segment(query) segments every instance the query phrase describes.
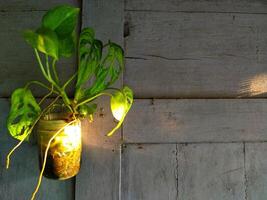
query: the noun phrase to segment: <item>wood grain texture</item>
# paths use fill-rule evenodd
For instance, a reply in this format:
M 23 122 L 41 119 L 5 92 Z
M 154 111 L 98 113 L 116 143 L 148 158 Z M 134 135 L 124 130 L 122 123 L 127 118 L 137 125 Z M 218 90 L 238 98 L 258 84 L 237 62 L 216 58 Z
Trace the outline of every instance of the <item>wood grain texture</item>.
M 168 0 L 164 1 L 164 3 L 160 0 L 126 0 L 126 4 L 125 6 L 126 10 L 139 10 L 156 11 L 179 12 L 185 11 L 198 12 L 237 12 L 252 13 L 266 13 L 267 6 L 267 2 L 264 0 L 234 0 L 236 1 L 228 0 L 211 0 L 213 1 L 205 0 Z
M 19 142 L 15 140 L 9 136 L 5 124 L 8 112 L 9 112 L 9 101 L 6 99 L 0 99 L 0 110 L 1 114 L 0 117 L 1 122 L 0 131 L 1 129 L 0 145 L 0 200 L 7 200 L 30 199 L 31 195 L 35 188 L 38 180 L 39 174 L 39 168 L 38 151 L 36 145 L 24 143 L 12 156 L 9 170 L 5 169 L 6 160 L 6 156 L 11 149 Z M 44 178 L 37 196 L 37 199 L 70 200 L 73 200 L 74 188 L 73 181 L 72 179 L 65 181 L 57 181 Z
M 102 110 L 91 126 L 85 125 L 83 133 L 83 140 L 85 144 L 83 150 L 83 158 L 82 169 L 76 180 L 76 199 L 83 200 L 97 200 L 101 199 L 106 200 L 118 200 L 120 191 L 120 146 L 121 132 L 119 129 L 114 136 L 110 137 L 105 136 L 116 124 L 113 120 L 109 107 L 109 102 L 106 98 L 100 101 Z M 89 26 L 95 29 L 97 38 L 106 41 L 110 39 L 116 43 L 123 44 L 123 21 L 124 11 L 123 13 L 124 4 L 124 0 L 116 0 L 112 1 L 106 0 L 94 0 L 90 1 L 83 1 L 82 20 L 82 27 L 86 27 Z M 119 80 L 117 86 L 120 86 L 122 82 Z
M 1 45 L 0 52 L 0 82 L 1 88 L 0 93 L 0 97 L 8 97 L 15 88 L 19 87 L 23 87 L 28 81 L 35 80 L 40 80 L 46 83 L 39 68 L 38 64 L 34 55 L 33 49 L 25 42 L 22 36 L 23 30 L 28 29 L 35 29 L 39 26 L 41 18 L 45 12 L 43 11 L 36 11 L 34 12 L 0 12 L 0 18 L 1 16 L 0 25 L 2 28 L 0 34 L 0 41 Z M 76 68 L 76 62 L 74 57 L 69 59 L 64 59 L 57 64 L 58 71 L 60 72 L 59 74 L 63 81 L 64 81 L 73 74 Z M 41 89 L 37 86 L 38 87 L 34 87 L 34 92 L 35 96 L 40 96 L 47 93 L 48 91 Z
M 143 12 L 127 11 L 125 17 L 127 34 L 125 39 L 126 51 L 126 69 L 124 77 L 124 83 L 132 87 L 135 92 L 135 98 L 218 98 L 249 97 L 253 96 L 262 97 L 267 95 L 266 73 L 267 55 L 267 15 L 263 14 L 210 13 L 150 12 Z
M 132 110 L 129 113 L 124 124 L 124 141 L 127 143 L 162 143 L 185 142 L 221 142 L 244 141 L 267 141 L 267 136 L 266 132 L 267 128 L 265 121 L 267 117 L 267 104 L 265 99 L 216 99 L 203 100 L 199 99 L 191 100 L 165 100 L 135 100 Z
M 117 43 L 122 44 L 123 44 L 123 31 L 124 5 L 124 1 L 122 0 L 113 0 L 112 2 L 107 0 L 92 0 L 90 1 L 84 1 L 83 4 L 83 20 L 82 26 L 85 27 L 89 26 L 93 28 L 95 28 L 94 29 L 96 33 L 96 37 L 106 42 L 108 42 L 109 39 Z
M 245 179 L 243 144 L 195 144 L 193 145 L 179 145 L 178 156 L 178 192 L 179 196 L 178 199 L 195 200 L 205 200 L 203 199 L 212 200 L 214 199 L 219 200 L 245 200 Z
M 48 10 L 53 7 L 62 4 L 68 4 L 78 6 L 80 1 L 81 0 L 46 0 L 45 2 L 41 0 L 28 1 L 20 0 L 12 0 L 4 1 L 6 0 L 1 0 L 0 3 L 0 12 L 13 11 L 11 12 L 22 11 L 29 11 Z
M 177 200 L 177 170 L 176 145 L 165 145 L 125 145 L 122 156 L 122 199 L 126 200 Z
M 121 139 L 120 131 L 118 131 L 111 137 L 107 137 L 106 135 L 116 124 L 113 120 L 112 113 L 111 115 L 107 99 L 104 99 L 98 103 L 100 103 L 99 107 L 97 111 L 98 114 L 94 116 L 94 120 L 91 124 L 87 120 L 83 122 L 82 128 L 83 136 L 83 148 L 82 165 L 81 170 L 76 179 L 76 199 L 81 200 L 96 200 L 100 199 L 111 200 L 117 200 L 119 197 L 119 186 L 120 154 L 120 137 Z
M 266 199 L 267 193 L 267 179 L 266 175 L 267 171 L 267 164 L 266 166 L 267 160 L 266 156 L 267 144 L 265 143 L 246 143 L 245 146 L 245 152 L 246 156 L 245 161 L 246 161 L 247 183 L 247 199 L 264 200 Z

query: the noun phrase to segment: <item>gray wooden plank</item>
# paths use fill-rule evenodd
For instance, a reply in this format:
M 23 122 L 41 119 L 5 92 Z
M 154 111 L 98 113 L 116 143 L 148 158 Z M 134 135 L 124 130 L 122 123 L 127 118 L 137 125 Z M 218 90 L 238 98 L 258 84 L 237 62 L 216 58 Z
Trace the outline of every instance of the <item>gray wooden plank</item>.
M 267 117 L 267 104 L 265 99 L 209 99 L 165 100 L 135 100 L 132 110 L 129 113 L 124 124 L 124 141 L 127 143 L 152 143 L 187 142 L 221 142 L 244 141 L 267 141 L 267 136 L 266 132 L 267 128 L 265 121 Z
M 95 28 L 94 29 L 96 33 L 96 37 L 106 42 L 108 42 L 109 39 L 120 44 L 123 44 L 123 29 L 124 5 L 124 1 L 122 0 L 106 1 L 108 0 L 92 0 L 90 1 L 84 1 L 83 4 L 83 11 L 82 26 L 85 27 L 89 26 L 93 28 Z
M 122 200 L 167 200 L 177 200 L 177 161 L 176 157 L 177 151 L 175 144 L 171 145 L 160 145 L 125 145 L 122 156 Z
M 267 186 L 267 180 L 266 176 L 267 168 L 267 160 L 266 156 L 267 144 L 265 143 L 246 143 L 245 146 L 245 153 L 246 157 L 245 159 L 246 163 L 246 167 L 247 189 L 247 199 L 264 200 L 266 199 L 267 191 L 266 192 Z
M 126 7 L 125 5 L 126 10 L 139 10 L 158 11 L 177 12 L 181 11 L 204 12 L 235 12 L 262 13 L 266 13 L 267 6 L 267 2 L 264 0 L 234 0 L 236 1 L 228 0 L 211 0 L 213 1 L 205 0 L 185 0 L 187 1 L 181 0 L 168 0 L 164 1 L 164 3 L 160 0 L 126 0 Z
M 39 174 L 39 166 L 38 153 L 37 146 L 32 144 L 23 144 L 12 156 L 9 170 L 5 170 L 6 154 L 19 142 L 9 136 L 5 124 L 8 112 L 9 112 L 9 103 L 7 99 L 0 99 L 0 111 L 1 113 L 0 118 L 1 122 L 0 130 L 1 128 L 0 147 L 0 199 L 5 200 L 30 199 L 31 195 L 35 188 L 38 180 Z M 37 199 L 69 200 L 73 200 L 74 189 L 73 180 L 61 181 L 57 181 L 44 178 L 37 196 Z
M 116 124 L 113 119 L 108 104 L 107 99 L 103 99 L 105 100 L 99 102 L 100 105 L 92 123 L 89 123 L 88 120 L 83 121 L 82 129 L 83 135 L 83 145 L 82 164 L 80 172 L 76 178 L 76 199 L 80 200 L 84 200 L 90 198 L 91 200 L 106 199 L 117 200 L 119 195 L 119 182 L 120 148 L 120 131 L 116 132 L 112 137 L 107 137 L 106 135 Z
M 208 97 L 208 98 L 266 96 L 267 90 L 266 84 L 267 44 L 266 38 L 267 30 L 267 15 L 259 14 L 208 13 L 184 13 L 176 12 L 172 13 L 162 12 L 140 12 L 128 11 L 125 15 L 127 33 L 125 42 L 126 48 L 126 70 L 124 76 L 124 83 L 132 87 L 135 92 L 135 97 L 140 98 L 197 98 Z
M 18 87 L 23 87 L 28 81 L 35 80 L 41 80 L 45 82 L 38 65 L 32 49 L 23 39 L 22 35 L 22 31 L 26 29 L 34 29 L 38 27 L 40 23 L 41 18 L 45 12 L 43 11 L 36 11 L 34 12 L 0 12 L 0 18 L 1 16 L 0 25 L 2 28 L 0 34 L 0 41 L 1 45 L 0 52 L 0 83 L 1 87 L 0 94 L 1 97 L 5 97 L 9 96 L 14 89 Z M 74 72 L 76 67 L 76 62 L 74 57 L 70 59 L 64 59 L 57 64 L 58 69 L 60 77 L 64 80 L 71 76 Z M 34 94 L 37 96 L 40 96 L 48 92 L 35 86 Z
M 200 200 L 204 199 L 211 200 L 215 199 L 218 200 L 245 200 L 245 177 L 243 148 L 243 144 L 229 144 L 205 144 L 183 145 L 179 145 L 178 156 L 178 192 L 179 196 L 178 199 L 195 200 L 199 199 Z
M 85 144 L 83 150 L 83 161 L 82 168 L 76 179 L 76 187 L 75 198 L 81 200 L 86 200 L 89 198 L 92 200 L 106 199 L 105 200 L 119 200 L 120 172 L 120 145 L 121 133 L 120 129 L 111 139 L 104 135 L 116 125 L 111 115 L 108 100 L 104 98 L 104 99 L 100 101 L 101 105 L 104 109 L 96 118 L 92 125 L 84 125 L 83 140 Z M 123 32 L 124 0 L 118 0 L 111 1 L 105 0 L 93 0 L 91 1 L 83 1 L 82 22 L 82 27 L 86 27 L 89 26 L 95 29 L 97 38 L 106 41 L 111 40 L 122 45 L 123 43 Z M 119 80 L 116 86 L 120 86 L 122 82 L 122 79 Z
M 30 1 L 18 0 L 8 0 L 10 1 L 1 0 L 0 3 L 0 12 L 13 11 L 29 11 L 44 10 L 48 10 L 53 7 L 62 4 L 68 4 L 78 6 L 80 0 L 48 0 L 44 2 L 45 1 L 37 0 Z

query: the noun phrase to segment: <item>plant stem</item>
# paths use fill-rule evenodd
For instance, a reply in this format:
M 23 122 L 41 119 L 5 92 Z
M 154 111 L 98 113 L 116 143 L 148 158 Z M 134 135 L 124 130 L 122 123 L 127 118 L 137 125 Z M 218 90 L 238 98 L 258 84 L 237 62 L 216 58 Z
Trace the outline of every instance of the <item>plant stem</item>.
M 8 154 L 6 158 L 6 169 L 9 169 L 10 162 L 10 158 L 13 153 L 23 142 L 28 136 L 28 132 L 23 139 L 14 147 L 12 149 Z
M 31 199 L 31 200 L 35 200 L 34 199 L 38 191 L 41 184 L 42 179 L 46 164 L 48 151 L 52 141 L 63 129 L 64 131 L 64 128 L 77 121 L 78 120 L 74 120 L 70 122 L 63 127 L 58 130 L 50 139 L 47 145 L 44 156 L 42 168 L 39 176 L 38 182 L 36 188 L 33 193 Z
M 42 104 L 43 101 L 53 93 L 53 84 L 52 86 L 51 91 L 41 99 L 39 103 L 38 102 L 39 105 Z
M 105 95 L 112 97 L 112 95 L 111 94 L 102 92 L 103 93 L 100 93 L 96 95 L 81 102 L 76 105 L 75 108 L 76 109 L 80 106 L 91 101 L 100 96 Z
M 47 74 L 50 79 L 51 79 L 50 68 L 49 63 L 49 59 L 48 55 L 45 55 L 46 60 L 46 64 Z
M 27 88 L 32 84 L 36 84 L 42 87 L 51 91 L 51 88 L 50 88 L 46 85 L 38 81 L 32 81 L 28 82 L 25 86 L 25 88 Z M 57 91 L 53 90 L 54 93 L 59 94 Z
M 59 83 L 59 79 L 56 69 L 56 65 L 55 65 L 57 60 L 55 59 L 53 59 L 52 66 L 53 73 L 55 77 L 56 81 L 56 83 L 60 84 Z
M 70 79 L 68 79 L 65 83 L 62 88 L 65 89 L 73 79 L 77 76 L 77 71 L 75 74 L 70 77 Z
M 41 60 L 37 49 L 34 49 L 36 57 L 42 72 L 44 76 L 48 81 L 49 82 L 54 85 L 54 86 L 58 91 L 67 107 L 72 111 L 73 111 L 70 105 L 71 105 L 71 102 L 68 97 L 64 89 L 59 86 L 51 77 L 51 76 L 49 77 L 46 72 L 43 65 Z M 56 59 L 54 59 L 53 62 L 53 70 L 55 70 L 55 65 Z M 57 78 L 58 79 L 56 72 L 57 71 L 54 71 Z
M 37 49 L 34 49 L 35 54 L 39 65 L 42 72 L 45 78 L 50 82 L 50 79 L 47 74 L 45 70 L 40 57 Z

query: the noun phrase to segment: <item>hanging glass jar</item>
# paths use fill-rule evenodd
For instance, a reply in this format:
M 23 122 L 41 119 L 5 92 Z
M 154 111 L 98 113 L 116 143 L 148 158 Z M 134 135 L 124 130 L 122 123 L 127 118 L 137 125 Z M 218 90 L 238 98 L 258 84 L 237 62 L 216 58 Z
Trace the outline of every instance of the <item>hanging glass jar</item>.
M 39 120 L 38 124 L 37 133 L 37 138 L 39 149 L 39 157 L 40 167 L 41 169 L 44 163 L 45 153 L 48 145 L 50 141 L 50 144 L 47 153 L 47 158 L 45 167 L 43 175 L 48 178 L 62 180 L 70 178 L 74 176 L 79 172 L 80 166 L 82 146 L 81 135 L 81 124 L 79 120 L 77 120 L 70 124 L 65 114 L 52 113 L 54 114 L 47 114 L 44 118 Z M 51 140 L 52 136 L 54 138 Z

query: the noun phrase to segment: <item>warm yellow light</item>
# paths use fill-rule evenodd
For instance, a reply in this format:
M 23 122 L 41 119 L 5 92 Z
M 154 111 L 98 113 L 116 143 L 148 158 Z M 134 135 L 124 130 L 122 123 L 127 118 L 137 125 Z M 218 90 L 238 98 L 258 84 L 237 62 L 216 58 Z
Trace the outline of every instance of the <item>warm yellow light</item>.
M 114 111 L 113 109 L 113 114 L 114 118 L 118 120 L 119 121 L 122 119 L 125 112 L 125 108 L 122 104 L 122 106 L 118 106 Z
M 267 93 L 267 74 L 263 73 L 264 74 L 259 74 L 243 82 L 242 85 L 241 95 L 254 96 L 255 96 Z
M 81 143 L 81 129 L 80 124 L 76 124 L 78 125 L 70 125 L 65 127 L 64 130 L 64 135 L 61 136 L 60 139 L 61 142 L 64 147 L 68 149 L 73 149 L 79 147 Z

